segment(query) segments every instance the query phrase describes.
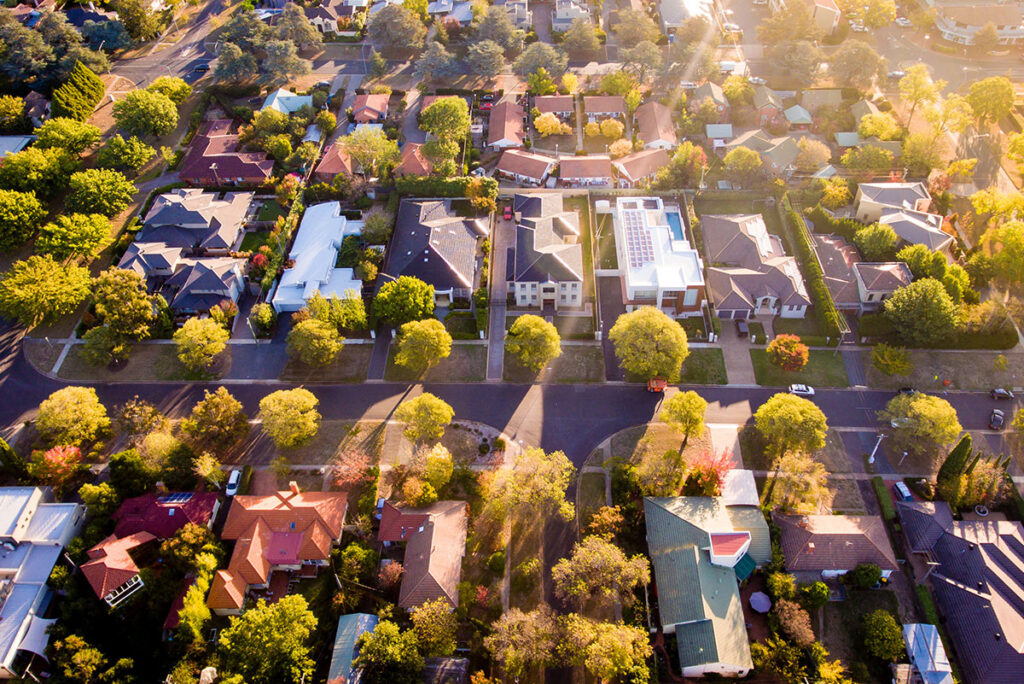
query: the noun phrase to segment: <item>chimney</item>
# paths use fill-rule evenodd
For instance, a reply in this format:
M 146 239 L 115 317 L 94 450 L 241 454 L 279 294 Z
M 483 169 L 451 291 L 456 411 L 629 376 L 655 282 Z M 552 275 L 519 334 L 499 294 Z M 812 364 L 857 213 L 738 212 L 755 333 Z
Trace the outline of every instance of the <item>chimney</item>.
M 984 583 L 980 581 L 978 581 L 977 584 L 977 588 L 980 592 L 983 589 L 984 585 Z
M 292 494 L 296 496 L 300 494 L 300 489 L 298 483 L 295 481 L 289 481 L 289 488 Z

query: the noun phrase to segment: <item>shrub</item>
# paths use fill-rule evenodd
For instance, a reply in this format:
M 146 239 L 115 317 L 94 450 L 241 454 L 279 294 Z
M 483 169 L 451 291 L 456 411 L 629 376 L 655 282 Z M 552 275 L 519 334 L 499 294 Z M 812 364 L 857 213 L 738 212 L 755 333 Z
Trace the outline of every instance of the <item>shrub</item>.
M 861 589 L 868 589 L 875 586 L 881 580 L 882 574 L 881 569 L 876 565 L 869 563 L 860 564 L 846 575 L 845 580 L 849 583 Z
M 784 599 L 791 600 L 795 598 L 796 594 L 796 581 L 794 576 L 790 574 L 781 572 L 773 572 L 768 575 L 766 579 L 766 586 L 771 596 L 776 600 Z
M 896 519 L 895 505 L 893 501 L 892 496 L 885 484 L 881 476 L 876 476 L 872 478 L 872 483 L 879 501 L 880 508 L 884 519 L 891 522 Z
M 793 209 L 788 197 L 784 197 L 782 203 L 782 211 L 796 245 L 797 256 L 802 264 L 808 292 L 819 317 L 823 332 L 831 338 L 838 338 L 843 328 L 839 314 L 825 284 L 823 274 L 812 247 L 806 226 L 798 213 Z

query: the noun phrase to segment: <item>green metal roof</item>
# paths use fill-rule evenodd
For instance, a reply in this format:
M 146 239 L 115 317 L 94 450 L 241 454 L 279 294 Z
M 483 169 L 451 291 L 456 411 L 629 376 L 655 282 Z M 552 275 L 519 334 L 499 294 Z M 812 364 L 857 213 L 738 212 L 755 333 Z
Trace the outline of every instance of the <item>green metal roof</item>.
M 703 620 L 695 622 L 676 625 L 675 632 L 680 665 L 683 668 L 718 662 L 719 658 L 715 634 L 714 626 L 711 620 Z
M 734 567 L 734 570 L 738 580 L 743 581 L 750 577 L 750 576 L 756 567 L 756 562 L 749 553 L 745 553 Z

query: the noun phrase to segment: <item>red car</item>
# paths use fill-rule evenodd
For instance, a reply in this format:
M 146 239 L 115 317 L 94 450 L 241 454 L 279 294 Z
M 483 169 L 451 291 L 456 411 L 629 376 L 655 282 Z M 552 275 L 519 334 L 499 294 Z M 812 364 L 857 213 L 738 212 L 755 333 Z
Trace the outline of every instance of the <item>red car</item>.
M 480 107 L 479 107 L 481 111 L 489 111 L 493 109 L 493 102 L 489 101 L 481 102 Z
M 503 218 L 506 220 L 512 220 L 512 209 L 511 205 L 505 205 L 503 213 Z

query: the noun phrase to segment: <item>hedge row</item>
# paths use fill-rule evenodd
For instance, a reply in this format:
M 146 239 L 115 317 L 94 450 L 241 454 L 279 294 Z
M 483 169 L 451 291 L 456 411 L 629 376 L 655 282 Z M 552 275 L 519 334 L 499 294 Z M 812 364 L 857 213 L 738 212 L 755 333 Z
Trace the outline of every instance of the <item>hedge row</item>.
M 885 484 L 882 476 L 874 476 L 872 479 L 872 484 L 879 502 L 881 512 L 883 517 L 887 522 L 893 522 L 896 518 L 896 511 L 892 496 Z
M 487 177 L 479 178 L 465 176 L 449 178 L 418 176 L 403 176 L 395 180 L 395 187 L 399 194 L 429 197 L 467 197 L 472 186 L 477 192 L 477 196 L 487 197 L 492 200 L 496 199 L 498 191 L 498 183 L 496 179 Z
M 852 243 L 856 232 L 866 226 L 853 218 L 835 218 L 819 204 L 813 208 L 806 211 L 807 217 L 814 223 L 814 232 L 824 234 L 834 234 L 842 237 Z
M 783 220 L 788 223 L 791 236 L 803 267 L 808 293 L 818 315 L 823 334 L 831 338 L 840 338 L 843 327 L 840 317 L 825 283 L 823 273 L 812 246 L 810 237 L 802 218 L 793 208 L 787 197 L 783 197 L 781 210 L 784 214 Z
M 103 96 L 105 88 L 98 76 L 80 62 L 76 62 L 65 83 L 53 91 L 51 102 L 52 116 L 70 118 L 80 121 L 87 120 Z

